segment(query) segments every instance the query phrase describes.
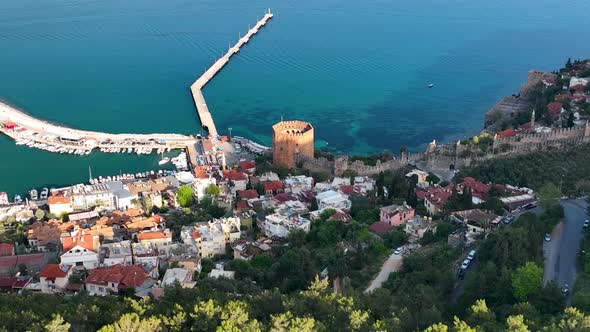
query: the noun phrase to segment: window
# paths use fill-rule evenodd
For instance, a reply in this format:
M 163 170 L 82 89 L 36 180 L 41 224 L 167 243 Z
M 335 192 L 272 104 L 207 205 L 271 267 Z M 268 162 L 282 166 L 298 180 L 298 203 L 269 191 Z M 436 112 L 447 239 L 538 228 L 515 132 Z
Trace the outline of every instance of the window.
M 104 292 L 104 288 L 103 287 L 99 287 L 98 289 L 100 293 L 101 291 L 101 293 Z

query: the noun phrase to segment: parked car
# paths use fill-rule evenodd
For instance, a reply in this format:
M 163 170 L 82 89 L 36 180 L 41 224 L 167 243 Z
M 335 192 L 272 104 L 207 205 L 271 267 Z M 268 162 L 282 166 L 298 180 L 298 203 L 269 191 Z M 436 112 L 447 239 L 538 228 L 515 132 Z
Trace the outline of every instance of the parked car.
M 589 224 L 590 224 L 590 220 L 585 220 L 584 223 L 583 227 L 584 229 L 588 228 Z
M 399 255 L 403 253 L 404 252 L 404 248 L 402 247 L 398 247 L 400 248 L 397 248 L 394 252 L 395 255 Z
M 474 259 L 476 252 L 476 250 L 471 250 L 467 257 L 468 260 L 472 261 Z
M 463 280 L 465 275 L 465 270 L 461 268 L 460 270 L 459 268 L 458 274 L 459 275 L 457 275 L 460 280 Z
M 545 234 L 544 240 L 548 242 L 551 241 L 551 235 L 547 233 L 548 234 Z
M 528 210 L 536 208 L 538 206 L 534 203 L 529 203 L 525 205 L 524 204 L 523 208 Z
M 566 295 L 567 295 L 567 294 L 569 291 L 569 285 L 567 284 L 565 284 L 562 290 L 563 294 Z
M 510 214 L 509 214 L 505 216 L 503 220 L 504 224 L 510 224 L 513 220 L 514 222 L 515 216 L 511 214 Z
M 462 264 L 461 267 L 463 269 L 467 269 L 471 262 L 469 259 L 465 259 Z

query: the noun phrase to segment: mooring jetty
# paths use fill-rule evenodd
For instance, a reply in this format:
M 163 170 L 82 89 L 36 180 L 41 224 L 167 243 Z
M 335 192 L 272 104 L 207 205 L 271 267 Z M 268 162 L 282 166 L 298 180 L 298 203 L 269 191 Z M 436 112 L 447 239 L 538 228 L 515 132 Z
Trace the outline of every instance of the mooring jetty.
M 191 137 L 178 134 L 117 134 L 73 129 L 43 121 L 35 118 L 9 105 L 0 102 L 0 131 L 15 140 L 17 145 L 24 145 L 58 153 L 68 153 L 81 155 L 88 154 L 95 149 L 99 149 L 103 152 L 148 154 L 153 151 L 160 151 L 186 148 L 187 144 L 194 144 L 195 140 Z
M 218 133 L 213 118 L 210 113 L 202 93 L 202 88 L 227 64 L 232 56 L 240 51 L 240 48 L 251 40 L 250 39 L 274 16 L 269 8 L 261 20 L 259 20 L 253 28 L 250 28 L 246 34 L 238 40 L 236 44 L 228 49 L 227 53 L 220 58 L 216 60 L 214 64 L 208 69 L 192 84 L 190 88 L 194 101 L 202 126 L 207 129 L 210 135 L 214 138 L 218 137 Z

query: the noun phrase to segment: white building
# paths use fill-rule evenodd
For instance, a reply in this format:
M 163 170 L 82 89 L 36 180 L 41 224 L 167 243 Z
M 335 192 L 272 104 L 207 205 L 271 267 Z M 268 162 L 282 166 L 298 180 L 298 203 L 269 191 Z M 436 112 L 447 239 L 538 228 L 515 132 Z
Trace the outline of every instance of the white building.
M 332 182 L 332 185 L 331 183 L 332 188 L 338 188 L 341 186 L 347 186 L 351 185 L 351 181 L 350 178 L 346 177 L 335 177 Z
M 212 177 L 208 177 L 210 178 L 196 178 L 192 183 L 192 185 L 195 195 L 199 201 L 205 197 L 206 195 L 206 189 L 212 185 L 216 185 L 216 179 Z
M 209 258 L 218 255 L 222 255 L 226 253 L 226 245 L 230 244 L 238 240 L 241 235 L 240 227 L 241 223 L 239 218 L 224 218 L 220 219 L 215 219 L 206 223 L 201 223 L 191 226 L 183 228 L 181 235 L 182 240 L 192 251 L 197 253 L 202 258 Z
M 73 269 L 71 265 L 57 264 L 47 264 L 42 269 L 39 274 L 41 293 L 60 293 L 64 291 L 66 287 L 69 282 L 69 278 L 72 274 Z
M 319 209 L 331 208 L 347 210 L 351 209 L 351 202 L 348 198 L 348 196 L 336 191 L 332 190 L 328 190 L 317 195 L 316 198 L 318 205 Z
M 571 89 L 577 85 L 581 85 L 586 86 L 588 85 L 590 80 L 588 78 L 584 78 L 572 77 L 570 80 L 569 88 Z
M 162 254 L 168 256 L 171 248 L 172 242 L 172 232 L 168 229 L 162 231 L 153 231 L 141 232 L 136 235 L 139 242 L 141 244 L 155 248 Z
M 86 232 L 84 230 L 80 230 L 73 233 L 73 235 L 64 237 L 61 238 L 63 250 L 63 253 L 60 257 L 62 264 L 78 266 L 82 266 L 88 269 L 95 269 L 98 265 L 99 237 Z
M 162 287 L 173 286 L 175 282 L 179 282 L 182 287 L 188 287 L 192 288 L 196 282 L 193 282 L 193 272 L 183 268 L 171 268 L 166 271 L 161 283 Z
M 289 176 L 283 181 L 285 186 L 285 192 L 296 194 L 303 192 L 309 191 L 313 190 L 314 184 L 314 180 L 312 177 L 308 177 L 304 175 L 297 176 Z
M 311 222 L 307 219 L 296 215 L 290 217 L 283 215 L 275 213 L 276 214 L 267 215 L 265 219 L 260 224 L 260 228 L 262 229 L 266 236 L 270 237 L 277 236 L 277 237 L 286 238 L 291 231 L 298 229 L 302 230 L 307 233 L 310 229 Z
M 49 197 L 48 200 L 49 212 L 57 216 L 59 216 L 65 213 L 69 213 L 73 212 L 73 207 L 70 198 L 63 195 L 55 195 Z
M 131 201 L 138 198 L 137 195 L 132 195 L 126 187 L 119 181 L 114 181 L 92 185 L 76 185 L 71 188 L 71 203 L 74 209 L 87 209 L 94 206 L 102 206 L 111 209 L 126 209 L 132 207 Z

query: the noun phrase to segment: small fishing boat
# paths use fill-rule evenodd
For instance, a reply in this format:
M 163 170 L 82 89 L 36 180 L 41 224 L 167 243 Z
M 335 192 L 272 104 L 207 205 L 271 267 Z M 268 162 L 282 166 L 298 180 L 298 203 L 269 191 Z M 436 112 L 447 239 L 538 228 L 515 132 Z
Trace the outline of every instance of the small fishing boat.
M 431 88 L 435 86 L 434 85 L 433 83 L 429 83 L 427 86 L 429 87 L 427 88 Z

